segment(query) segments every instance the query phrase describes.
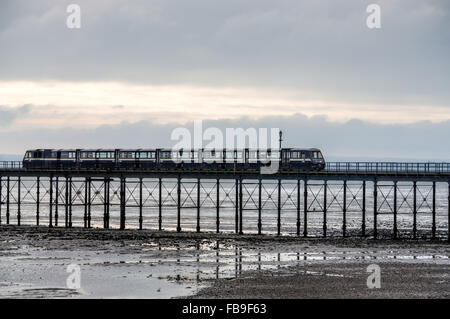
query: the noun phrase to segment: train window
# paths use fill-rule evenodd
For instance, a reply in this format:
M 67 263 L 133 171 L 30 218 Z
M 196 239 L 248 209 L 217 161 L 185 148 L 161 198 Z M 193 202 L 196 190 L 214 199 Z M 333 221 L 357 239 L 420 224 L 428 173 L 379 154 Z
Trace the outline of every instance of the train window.
M 99 157 L 97 158 L 103 159 L 107 159 L 108 157 L 108 153 L 106 152 L 102 152 L 98 153 Z
M 69 158 L 69 152 L 61 152 L 61 158 L 65 159 Z
M 193 151 L 192 153 L 192 157 L 195 159 L 199 158 L 198 157 L 198 152 L 197 151 Z
M 238 159 L 242 159 L 243 158 L 242 154 L 243 156 L 242 151 L 237 151 L 236 154 L 236 158 Z
M 279 159 L 280 157 L 280 153 L 277 151 L 272 151 L 270 155 L 270 158 L 273 159 Z
M 186 151 L 182 153 L 181 158 L 186 159 L 190 159 L 190 152 L 186 152 Z
M 138 152 L 138 157 L 141 159 L 147 159 L 148 157 L 148 152 L 140 152 L 139 154 Z
M 161 159 L 168 159 L 172 158 L 170 156 L 170 152 L 164 151 L 165 152 L 161 152 L 160 155 Z
M 154 159 L 156 158 L 156 153 L 154 152 L 149 152 L 148 155 L 149 153 L 149 158 Z
M 227 151 L 226 154 L 225 153 L 227 159 L 233 159 L 235 158 L 234 154 L 235 153 L 231 151 Z
M 318 157 L 319 159 L 323 159 L 323 156 L 321 152 L 318 152 Z
M 257 152 L 255 151 L 250 151 L 249 154 L 249 158 L 252 159 L 257 159 Z
M 315 152 L 317 151 L 313 152 L 313 157 L 314 159 L 318 159 L 319 157 L 319 152 Z

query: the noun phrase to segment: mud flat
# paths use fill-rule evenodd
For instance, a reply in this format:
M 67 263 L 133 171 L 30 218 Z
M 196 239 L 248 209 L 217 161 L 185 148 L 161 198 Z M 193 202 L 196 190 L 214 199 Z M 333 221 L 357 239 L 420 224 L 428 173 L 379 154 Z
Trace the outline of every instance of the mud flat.
M 448 298 L 450 294 L 450 245 L 443 241 L 399 241 L 352 238 L 319 239 L 279 238 L 268 236 L 240 236 L 233 234 L 205 234 L 141 231 L 135 230 L 72 229 L 37 227 L 0 226 L 0 297 L 17 298 L 179 298 L 359 298 Z M 371 289 L 367 288 L 367 267 L 371 264 L 379 265 L 381 272 L 381 289 Z M 81 268 L 81 285 L 78 290 L 67 286 L 68 266 L 75 264 Z

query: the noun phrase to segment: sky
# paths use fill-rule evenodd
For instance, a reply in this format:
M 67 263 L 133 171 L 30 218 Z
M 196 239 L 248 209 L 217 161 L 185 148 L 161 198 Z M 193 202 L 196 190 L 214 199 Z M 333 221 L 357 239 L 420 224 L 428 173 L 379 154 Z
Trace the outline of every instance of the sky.
M 128 1 L 124 0 L 71 1 L 51 0 L 0 0 L 0 154 L 22 154 L 28 148 L 172 147 L 171 132 L 178 127 L 192 128 L 192 121 L 203 120 L 203 126 L 222 128 L 277 127 L 284 131 L 284 146 L 320 147 L 329 158 L 397 158 L 420 160 L 450 160 L 450 2 L 446 0 L 282 0 L 278 1 L 252 0 L 227 1 L 193 0 Z M 368 4 L 380 5 L 381 28 L 369 29 L 366 24 Z M 68 5 L 75 3 L 81 8 L 81 28 L 67 28 Z

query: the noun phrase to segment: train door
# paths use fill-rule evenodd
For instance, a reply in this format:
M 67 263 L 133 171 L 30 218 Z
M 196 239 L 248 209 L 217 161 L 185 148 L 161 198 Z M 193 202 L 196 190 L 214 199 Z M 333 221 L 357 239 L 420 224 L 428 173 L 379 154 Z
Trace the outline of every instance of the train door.
M 57 151 L 56 164 L 56 168 L 60 169 L 62 166 L 61 155 L 61 151 Z
M 283 168 L 289 168 L 290 152 L 289 150 L 281 150 L 281 164 Z
M 245 167 L 249 167 L 250 166 L 249 163 L 249 149 L 245 149 L 244 153 L 245 153 L 244 159 Z
M 79 149 L 76 150 L 76 154 L 75 157 L 76 155 L 75 161 L 76 159 L 76 164 L 75 164 L 77 169 L 80 169 L 81 154 L 81 150 Z
M 119 149 L 115 149 L 114 154 L 114 168 L 117 169 L 119 168 L 120 152 L 120 150 Z

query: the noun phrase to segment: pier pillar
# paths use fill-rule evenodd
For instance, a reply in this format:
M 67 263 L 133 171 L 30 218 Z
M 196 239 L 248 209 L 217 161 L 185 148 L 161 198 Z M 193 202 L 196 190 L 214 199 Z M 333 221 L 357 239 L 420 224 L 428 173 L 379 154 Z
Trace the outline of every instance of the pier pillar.
M 220 207 L 220 180 L 218 177 L 216 185 L 216 232 L 219 233 L 220 229 L 220 211 L 219 213 Z
M 69 179 L 66 175 L 65 180 L 65 227 L 68 228 L 69 226 L 68 216 L 69 206 Z
M 59 177 L 56 177 L 55 188 L 55 227 L 59 226 L 58 225 L 59 201 Z
M 413 202 L 414 200 L 413 207 L 413 239 L 416 239 L 417 233 L 417 183 L 415 180 L 413 183 Z
M 239 182 L 239 234 L 243 234 L 243 190 L 242 184 L 243 182 L 242 177 L 240 177 Z
M 362 190 L 363 194 L 362 211 L 362 237 L 365 237 L 366 227 L 366 181 L 363 181 L 363 188 Z
M 327 192 L 328 184 L 326 179 L 324 182 L 324 188 L 323 207 L 323 235 L 326 239 L 327 235 Z
M 201 197 L 201 182 L 200 178 L 197 178 L 197 216 L 197 220 L 196 231 L 198 234 L 201 230 L 200 223 L 201 214 L 200 216 Z
M 347 180 L 344 180 L 343 185 L 343 226 L 342 231 L 343 229 L 343 237 L 346 237 L 347 211 Z
M 88 196 L 88 191 L 89 185 L 88 187 L 89 181 L 89 177 L 86 177 L 85 180 L 85 184 L 84 191 L 85 189 L 84 196 L 84 215 L 83 219 L 84 223 L 84 228 L 87 228 L 88 226 L 88 204 L 89 206 L 88 200 L 89 194 Z
M 448 182 L 448 214 L 447 231 L 447 238 L 450 243 L 450 179 Z
M 262 231 L 262 182 L 261 178 L 259 178 L 258 183 L 258 226 L 257 224 L 258 230 L 258 234 L 261 235 Z
M 281 234 L 281 196 L 281 179 L 278 179 L 278 194 L 277 211 L 278 215 L 277 216 L 277 235 L 280 236 Z
M 393 206 L 394 214 L 394 221 L 393 238 L 396 239 L 397 239 L 398 234 L 397 221 L 397 200 L 397 181 L 394 181 L 394 208 Z
M 92 189 L 92 180 L 90 177 L 88 180 L 88 206 L 87 223 L 87 227 L 90 228 L 91 228 L 91 217 L 92 199 L 92 193 L 91 195 Z
M 436 182 L 433 182 L 432 189 L 432 239 L 435 239 L 436 237 Z
M 300 236 L 300 226 L 301 228 L 300 214 L 301 206 L 300 208 L 301 202 L 300 200 L 301 196 L 300 183 L 300 179 L 297 179 L 297 220 L 296 224 L 297 232 L 297 236 Z
M 17 222 L 19 227 L 21 224 L 21 178 L 19 175 L 18 180 L 18 191 L 17 204 L 18 208 L 17 215 Z
M 139 229 L 142 230 L 143 228 L 143 178 L 140 178 L 139 181 Z
M 50 196 L 49 203 L 49 227 L 52 228 L 53 226 L 53 176 L 51 176 L 50 179 L 50 183 L 49 198 Z
M 237 178 L 235 181 L 235 232 L 238 233 L 239 231 L 239 192 L 239 181 Z
M 108 218 L 109 212 L 109 179 L 105 177 L 104 180 L 104 198 L 103 202 L 104 206 L 103 218 L 104 226 L 103 224 L 104 229 L 107 229 L 109 226 L 109 216 Z
M 308 195 L 308 180 L 306 179 L 304 179 L 304 224 L 303 222 L 304 227 L 303 236 L 306 237 L 307 237 L 307 221 L 308 203 L 307 199 Z
M 374 191 L 373 189 L 374 195 L 374 227 L 373 225 L 374 231 L 374 239 L 377 239 L 377 217 L 378 211 L 377 202 L 378 186 L 378 184 L 376 179 L 374 182 Z
M 178 176 L 177 181 L 177 232 L 181 232 L 181 178 L 182 177 Z
M 126 178 L 123 177 L 123 175 L 120 179 L 120 228 L 121 230 L 125 229 L 126 217 Z
M 69 224 L 69 228 L 72 228 L 72 197 L 73 199 L 72 192 L 72 177 L 69 177 L 69 217 L 68 215 L 69 221 L 68 219 Z
M 2 176 L 0 176 L 0 226 L 2 223 L 2 207 L 3 203 L 2 190 Z
M 159 209 L 158 214 L 158 228 L 160 232 L 162 229 L 162 179 L 163 178 L 159 177 L 159 185 L 158 183 L 159 191 L 158 208 Z
M 7 183 L 6 206 L 6 222 L 8 226 L 10 223 L 10 176 L 8 176 L 7 179 Z
M 37 180 L 37 185 L 36 183 L 37 188 L 36 193 L 37 191 L 36 198 L 36 225 L 39 226 L 40 222 L 40 178 L 38 175 Z

